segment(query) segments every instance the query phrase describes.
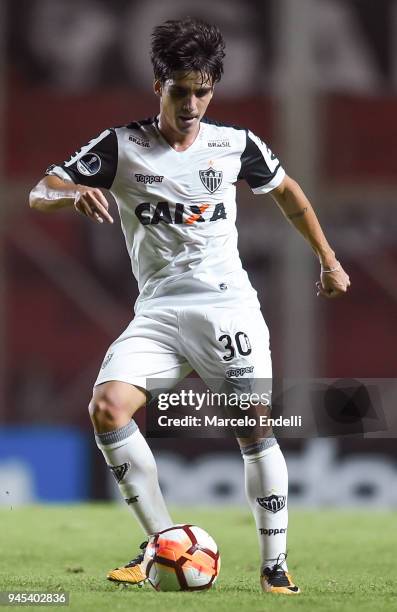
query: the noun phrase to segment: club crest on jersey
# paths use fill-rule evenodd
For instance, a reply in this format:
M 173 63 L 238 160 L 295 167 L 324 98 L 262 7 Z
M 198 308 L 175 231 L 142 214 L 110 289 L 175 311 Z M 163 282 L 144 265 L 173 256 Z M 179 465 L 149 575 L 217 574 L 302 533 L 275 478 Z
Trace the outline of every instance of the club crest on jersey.
M 101 161 L 98 155 L 93 153 L 89 153 L 84 155 L 78 160 L 76 165 L 78 171 L 82 174 L 86 176 L 92 176 L 98 173 L 101 167 Z
M 212 194 L 219 188 L 222 182 L 223 175 L 223 171 L 218 171 L 211 167 L 206 170 L 199 170 L 200 179 L 206 189 Z

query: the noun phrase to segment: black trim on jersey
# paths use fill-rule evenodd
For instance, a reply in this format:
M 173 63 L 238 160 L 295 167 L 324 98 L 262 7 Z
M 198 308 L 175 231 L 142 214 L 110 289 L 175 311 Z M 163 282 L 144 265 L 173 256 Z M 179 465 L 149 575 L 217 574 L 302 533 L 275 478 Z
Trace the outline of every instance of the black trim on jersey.
M 241 156 L 241 168 L 238 176 L 238 180 L 245 179 L 250 187 L 253 189 L 264 186 L 269 183 L 273 179 L 281 165 L 280 162 L 272 172 L 267 165 L 266 161 L 261 151 L 254 141 L 248 136 L 248 130 L 246 130 L 246 146 Z
M 156 116 L 140 120 L 133 121 L 125 126 L 126 128 L 133 129 L 139 129 L 145 125 L 158 124 L 158 116 Z M 204 123 L 217 126 L 222 127 L 232 128 L 238 130 L 245 130 L 246 128 L 230 124 L 222 123 L 216 120 L 211 119 L 207 117 L 203 117 L 201 120 L 201 123 Z
M 211 119 L 207 117 L 203 117 L 201 120 L 202 123 L 204 123 L 217 126 L 218 127 L 223 127 L 232 128 L 238 130 L 244 130 L 247 128 L 243 128 L 243 127 L 230 124 L 222 123 L 216 120 Z
M 124 127 L 131 129 L 137 129 L 139 130 L 142 126 L 147 125 L 156 125 L 158 128 L 158 117 L 157 115 L 153 117 L 140 120 L 133 121 Z M 200 122 L 203 123 L 213 125 L 218 127 L 222 127 L 231 128 L 238 130 L 245 130 L 246 128 L 239 126 L 231 124 L 222 123 L 216 120 L 211 119 L 207 117 L 203 117 Z
M 126 128 L 131 129 L 140 129 L 142 126 L 147 125 L 155 124 L 157 120 L 157 117 L 150 117 L 152 118 L 148 118 L 141 120 L 133 121 L 125 126 Z
M 77 155 L 76 160 L 70 165 L 65 165 L 69 162 L 64 162 L 59 165 L 71 178 L 74 183 L 94 187 L 110 189 L 112 185 L 117 171 L 118 161 L 118 145 L 117 136 L 114 129 L 110 128 L 109 133 L 100 140 L 91 146 L 85 145 Z M 51 170 L 54 166 L 50 166 L 45 174 L 50 174 Z M 84 148 L 84 153 L 82 154 Z

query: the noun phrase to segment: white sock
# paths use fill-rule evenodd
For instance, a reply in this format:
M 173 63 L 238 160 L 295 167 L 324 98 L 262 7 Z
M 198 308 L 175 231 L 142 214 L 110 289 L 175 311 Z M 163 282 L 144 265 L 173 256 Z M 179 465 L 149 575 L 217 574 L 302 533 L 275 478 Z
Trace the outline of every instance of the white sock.
M 166 507 L 159 485 L 156 464 L 152 453 L 144 437 L 139 430 L 135 422 L 131 420 L 129 424 L 117 430 L 95 435 L 96 443 L 102 452 L 109 467 L 116 479 L 121 493 L 147 535 L 155 533 L 174 525 Z
M 262 441 L 242 449 L 245 469 L 245 476 L 246 494 L 255 519 L 259 541 L 262 569 L 273 566 L 277 561 L 281 563 L 283 570 L 288 570 L 285 560 L 288 519 L 287 503 L 288 485 L 288 473 L 284 457 L 279 446 L 274 438 L 267 438 Z

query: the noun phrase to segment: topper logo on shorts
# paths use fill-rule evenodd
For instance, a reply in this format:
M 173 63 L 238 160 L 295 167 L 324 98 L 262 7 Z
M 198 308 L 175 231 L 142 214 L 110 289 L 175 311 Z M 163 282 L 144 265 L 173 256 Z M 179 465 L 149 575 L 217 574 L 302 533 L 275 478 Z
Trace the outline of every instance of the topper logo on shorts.
M 191 225 L 195 223 L 210 222 L 217 221 L 221 219 L 226 219 L 226 211 L 223 203 L 217 203 L 214 208 L 211 216 L 208 220 L 203 217 L 204 212 L 209 208 L 209 204 L 195 205 L 188 206 L 180 203 L 172 205 L 167 202 L 160 202 L 153 204 L 145 202 L 138 205 L 135 209 L 135 213 L 139 221 L 144 225 L 155 225 L 161 222 L 168 224 L 184 224 Z
M 138 182 L 142 182 L 145 184 L 162 183 L 164 176 L 158 175 L 145 175 L 137 173 L 135 173 L 135 177 L 137 181 Z
M 248 366 L 246 367 L 236 368 L 227 370 L 226 373 L 226 377 L 229 378 L 236 377 L 240 377 L 244 375 L 246 373 L 252 373 L 254 369 L 254 366 Z
M 286 496 L 272 494 L 272 495 L 265 497 L 256 499 L 257 503 L 266 510 L 267 510 L 273 513 L 276 513 L 284 508 L 286 503 Z

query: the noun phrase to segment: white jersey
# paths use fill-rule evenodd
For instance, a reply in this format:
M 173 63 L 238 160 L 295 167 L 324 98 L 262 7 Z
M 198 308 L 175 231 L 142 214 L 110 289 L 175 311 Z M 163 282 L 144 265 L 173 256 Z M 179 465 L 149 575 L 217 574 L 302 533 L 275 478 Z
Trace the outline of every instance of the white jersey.
M 159 304 L 195 303 L 198 299 L 213 303 L 239 299 L 257 305 L 256 295 L 242 266 L 237 247 L 236 212 L 236 181 L 245 179 L 255 194 L 264 194 L 277 187 L 286 175 L 279 161 L 262 140 L 246 129 L 223 125 L 205 118 L 201 121 L 199 134 L 191 146 L 183 152 L 177 152 L 165 140 L 158 128 L 158 117 L 106 130 L 62 164 L 49 167 L 47 173 L 80 184 L 109 189 L 117 204 L 134 275 L 137 280 L 140 294 L 136 305 L 140 306 L 154 300 Z

